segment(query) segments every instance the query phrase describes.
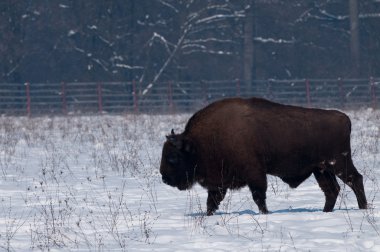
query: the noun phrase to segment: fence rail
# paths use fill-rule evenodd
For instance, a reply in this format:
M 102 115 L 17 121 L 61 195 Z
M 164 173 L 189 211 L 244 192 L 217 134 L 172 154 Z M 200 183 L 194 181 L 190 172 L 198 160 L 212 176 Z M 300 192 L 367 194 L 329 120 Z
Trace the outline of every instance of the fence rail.
M 253 96 L 266 98 L 274 101 L 288 104 L 312 107 L 347 108 L 370 107 L 376 108 L 380 97 L 380 78 L 369 78 L 367 79 L 329 79 L 323 80 L 319 79 L 301 80 L 264 80 L 254 81 L 250 87 L 240 80 L 216 81 L 184 82 L 176 82 L 172 81 L 156 83 L 153 87 L 147 88 L 147 84 L 135 82 L 73 83 L 53 83 L 49 84 L 43 83 L 0 83 L 0 114 L 11 115 L 72 114 L 79 113 L 162 113 L 191 112 L 215 100 L 227 97 L 248 97 Z

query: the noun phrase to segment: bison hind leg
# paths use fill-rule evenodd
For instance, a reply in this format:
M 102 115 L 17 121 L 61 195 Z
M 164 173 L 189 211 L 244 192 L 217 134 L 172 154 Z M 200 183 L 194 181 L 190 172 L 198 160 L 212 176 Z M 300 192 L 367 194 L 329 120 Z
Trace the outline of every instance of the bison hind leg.
M 266 203 L 266 187 L 258 187 L 257 185 L 253 184 L 249 184 L 249 187 L 251 191 L 254 201 L 258 207 L 260 212 L 260 213 L 267 214 L 269 213 Z
M 353 164 L 351 158 L 349 158 L 346 162 L 344 162 L 345 166 L 340 166 L 336 167 L 336 173 L 339 178 L 353 190 L 356 196 L 359 208 L 362 209 L 367 209 L 367 202 L 365 194 L 363 181 L 363 177 L 357 170 Z
M 323 211 L 326 212 L 331 212 L 333 209 L 335 205 L 340 189 L 340 187 L 336 179 L 336 177 L 333 173 L 326 171 L 322 171 L 316 170 L 315 172 L 314 170 L 314 175 L 320 187 L 321 188 L 325 195 L 325 200 L 326 198 L 325 205 Z

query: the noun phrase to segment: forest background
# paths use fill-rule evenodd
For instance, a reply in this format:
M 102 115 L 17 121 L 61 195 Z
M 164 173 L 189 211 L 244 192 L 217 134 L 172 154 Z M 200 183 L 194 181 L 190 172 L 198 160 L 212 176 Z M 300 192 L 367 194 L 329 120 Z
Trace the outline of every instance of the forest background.
M 69 0 L 35 1 L 8 0 L 0 2 L 0 83 L 21 83 L 26 82 L 53 83 L 62 82 L 130 81 L 134 80 L 153 84 L 159 81 L 187 81 L 240 79 L 248 85 L 254 80 L 265 79 L 340 78 L 366 78 L 380 75 L 380 0 L 349 1 L 337 0 L 309 1 L 251 0 L 234 1 L 230 0 L 144 0 L 124 0 L 102 1 Z

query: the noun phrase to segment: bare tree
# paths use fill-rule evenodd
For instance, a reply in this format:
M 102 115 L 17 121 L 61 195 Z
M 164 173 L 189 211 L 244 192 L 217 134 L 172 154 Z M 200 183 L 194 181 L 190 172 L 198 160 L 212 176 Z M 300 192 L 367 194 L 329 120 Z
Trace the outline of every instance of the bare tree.
M 200 58 L 210 57 L 217 55 L 230 55 L 234 53 L 229 50 L 230 44 L 239 43 L 231 37 L 231 31 L 234 27 L 230 23 L 230 19 L 242 19 L 245 15 L 243 10 L 235 10 L 233 5 L 227 1 L 223 2 L 219 1 L 197 2 L 193 1 L 181 1 L 176 4 L 172 1 L 167 1 L 159 0 L 162 4 L 173 12 L 183 17 L 176 19 L 182 21 L 179 25 L 180 29 L 177 38 L 176 42 L 171 42 L 165 35 L 155 32 L 150 40 L 150 47 L 154 46 L 157 42 L 165 46 L 167 54 L 166 58 L 158 69 L 156 73 L 144 90 L 143 94 L 148 93 L 154 86 L 157 81 L 161 78 L 163 73 L 175 62 L 175 58 L 183 57 L 188 55 L 195 54 L 201 55 Z M 142 74 L 140 81 L 144 80 L 146 76 Z
M 244 56 L 243 54 L 244 60 L 244 83 L 247 87 L 248 92 L 252 94 L 253 67 L 254 57 L 254 46 L 253 42 L 254 36 L 253 29 L 254 31 L 254 8 L 253 3 L 254 5 L 254 0 L 248 0 L 247 5 L 245 9 L 245 14 L 244 37 Z
M 310 1 L 246 0 L 242 1 L 220 0 L 197 1 L 193 0 L 156 0 L 146 1 L 134 0 L 88 1 L 69 0 L 61 1 L 35 1 L 9 0 L 0 2 L 0 75 L 3 82 L 8 82 L 113 81 L 140 80 L 145 95 L 160 81 L 171 80 L 193 81 L 242 78 L 248 85 L 254 79 L 281 78 L 322 78 L 380 75 L 380 59 L 372 56 L 379 53 L 380 49 L 378 28 L 380 24 L 380 2 L 371 0 L 334 1 L 330 0 Z
M 360 74 L 360 51 L 359 30 L 359 22 L 358 5 L 358 1 L 356 0 L 349 0 L 349 7 L 350 29 L 350 38 L 351 60 L 351 66 L 352 74 L 357 78 Z

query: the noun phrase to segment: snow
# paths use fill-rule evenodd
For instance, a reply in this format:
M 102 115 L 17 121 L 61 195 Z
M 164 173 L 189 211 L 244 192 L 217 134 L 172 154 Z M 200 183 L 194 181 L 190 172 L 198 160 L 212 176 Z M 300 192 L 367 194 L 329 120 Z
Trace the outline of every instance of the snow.
M 149 90 L 153 87 L 153 83 L 151 83 L 143 90 L 142 94 L 145 95 L 147 94 Z
M 76 34 L 77 32 L 74 30 L 69 30 L 68 34 L 66 35 L 69 37 L 70 37 Z
M 121 68 L 130 69 L 145 69 L 141 66 L 132 66 L 125 64 L 118 63 L 114 66 Z
M 198 185 L 189 191 L 179 191 L 162 183 L 159 171 L 162 144 L 172 127 L 177 132 L 181 132 L 190 115 L 122 115 L 82 116 L 25 118 L 21 117 L 0 117 L 0 250 L 21 251 L 34 249 L 58 251 L 94 250 L 137 251 L 346 251 L 380 251 L 380 213 L 379 209 L 380 147 L 380 111 L 368 109 L 348 112 L 353 122 L 352 142 L 354 162 L 364 177 L 367 198 L 372 207 L 367 210 L 359 210 L 353 192 L 341 183 L 341 192 L 333 213 L 323 213 L 324 197 L 314 178 L 310 178 L 295 190 L 291 189 L 278 178 L 269 177 L 267 204 L 271 213 L 267 215 L 259 214 L 247 188 L 237 191 L 229 191 L 216 214 L 210 217 L 205 216 L 207 192 Z
M 260 37 L 256 37 L 253 39 L 257 42 L 266 43 L 270 43 L 287 44 L 292 44 L 296 42 L 296 41 L 293 37 L 292 40 L 279 39 L 267 38 Z

